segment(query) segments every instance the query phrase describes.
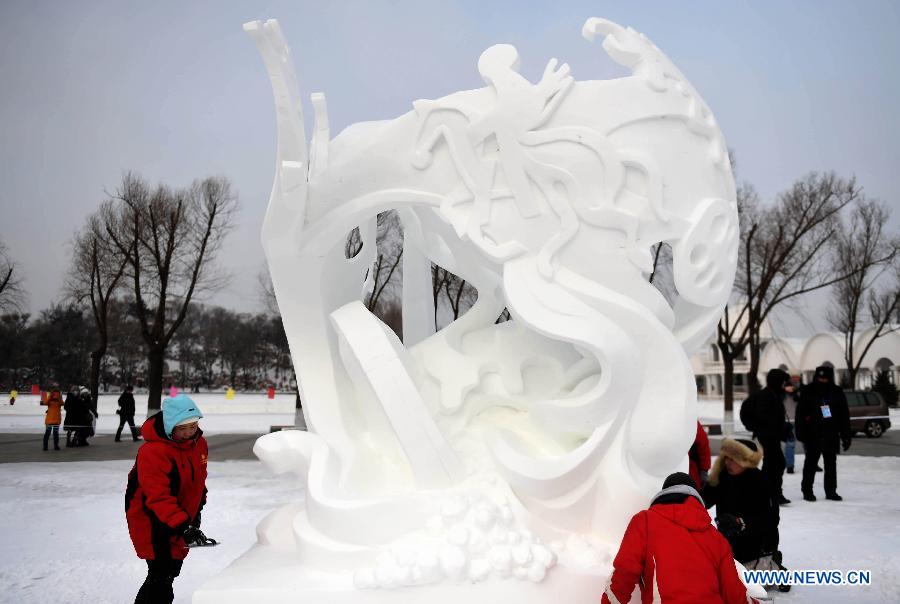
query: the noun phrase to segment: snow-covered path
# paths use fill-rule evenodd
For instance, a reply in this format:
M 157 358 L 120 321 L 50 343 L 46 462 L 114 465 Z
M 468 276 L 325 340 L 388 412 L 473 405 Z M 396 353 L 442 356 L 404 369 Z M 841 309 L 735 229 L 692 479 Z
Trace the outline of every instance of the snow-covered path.
M 146 573 L 146 565 L 136 558 L 128 536 L 124 515 L 124 489 L 132 461 L 0 464 L 0 586 L 0 602 L 23 604 L 124 604 L 132 601 Z M 192 551 L 181 575 L 176 581 L 176 602 L 189 603 L 193 592 L 203 581 L 219 572 L 255 542 L 255 525 L 270 511 L 303 495 L 298 483 L 273 478 L 259 462 L 237 461 L 211 463 L 208 481 L 209 500 L 203 516 L 203 529 L 210 536 L 222 542 L 221 546 Z
M 130 461 L 0 464 L 0 572 L 0 601 L 21 604 L 125 603 L 132 601 L 145 572 L 143 563 L 135 558 L 124 523 L 123 494 Z M 795 503 L 782 509 L 781 540 L 786 565 L 794 569 L 871 569 L 873 585 L 867 587 L 797 587 L 789 594 L 776 594 L 776 601 L 793 603 L 856 602 L 871 603 L 900 602 L 900 501 L 897 496 L 900 479 L 900 458 L 839 457 L 839 489 L 846 501 L 806 503 L 799 499 L 799 474 L 785 476 L 785 493 Z M 192 552 L 176 585 L 176 602 L 188 603 L 193 590 L 246 550 L 255 541 L 254 526 L 267 512 L 303 495 L 297 483 L 271 477 L 258 461 L 214 462 L 210 464 L 209 503 L 204 513 L 204 531 L 223 542 L 222 546 Z

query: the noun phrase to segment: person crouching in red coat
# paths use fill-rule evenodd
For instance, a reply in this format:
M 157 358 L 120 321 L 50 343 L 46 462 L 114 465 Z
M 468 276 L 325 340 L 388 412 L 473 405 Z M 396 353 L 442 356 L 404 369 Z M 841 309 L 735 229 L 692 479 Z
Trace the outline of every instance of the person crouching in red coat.
M 208 446 L 197 423 L 203 416 L 196 404 L 186 395 L 164 399 L 162 412 L 147 419 L 140 430 L 145 442 L 138 451 L 136 462 L 129 474 L 125 498 L 126 517 L 130 536 L 138 557 L 147 561 L 148 574 L 136 597 L 135 604 L 170 604 L 174 601 L 173 580 L 179 575 L 189 547 L 216 544 L 199 530 L 201 512 L 206 500 L 206 487 Z
M 639 512 L 630 520 L 614 562 L 614 572 L 602 598 L 602 604 L 623 604 L 630 601 L 635 585 L 641 584 L 641 603 L 664 602 L 668 604 L 759 604 L 748 593 L 746 587 L 739 578 L 729 544 L 713 525 L 691 477 L 679 471 L 667 477 L 660 492 L 653 499 L 650 508 Z

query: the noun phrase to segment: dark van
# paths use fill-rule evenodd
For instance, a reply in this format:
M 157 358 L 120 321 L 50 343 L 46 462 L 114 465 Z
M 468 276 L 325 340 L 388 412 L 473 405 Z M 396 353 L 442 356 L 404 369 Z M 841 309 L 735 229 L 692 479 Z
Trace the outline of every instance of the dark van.
M 890 428 L 889 410 L 887 405 L 878 393 L 869 391 L 845 391 L 851 422 L 851 430 L 854 434 L 858 432 L 865 432 L 868 437 L 879 437 L 883 435 L 884 431 Z

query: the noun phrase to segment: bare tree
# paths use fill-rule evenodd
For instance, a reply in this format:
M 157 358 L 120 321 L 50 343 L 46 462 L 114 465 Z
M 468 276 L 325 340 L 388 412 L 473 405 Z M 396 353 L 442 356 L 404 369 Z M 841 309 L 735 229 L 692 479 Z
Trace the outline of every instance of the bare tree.
M 135 299 L 138 322 L 147 348 L 148 362 L 148 410 L 160 409 L 166 353 L 172 338 L 184 321 L 191 302 L 203 293 L 222 286 L 225 278 L 214 269 L 214 260 L 232 224 L 238 203 L 228 180 L 221 177 L 196 181 L 187 189 L 175 190 L 161 184 L 153 189 L 137 175 L 127 172 L 112 198 L 118 202 L 117 211 L 110 216 L 105 226 L 109 236 L 128 261 L 128 276 Z
M 828 261 L 831 243 L 840 226 L 840 212 L 859 197 L 859 190 L 854 179 L 843 179 L 832 173 L 810 173 L 796 182 L 767 209 L 760 206 L 758 196 L 751 185 L 742 185 L 737 192 L 741 229 L 738 269 L 735 284 L 735 303 L 727 308 L 717 327 L 717 344 L 722 356 L 724 368 L 724 391 L 726 422 L 730 421 L 733 411 L 734 360 L 748 352 L 750 362 L 748 381 L 751 392 L 757 391 L 762 328 L 774 309 L 810 292 L 830 286 L 845 279 L 852 271 L 840 266 L 837 271 Z
M 370 289 L 364 300 L 367 309 L 383 320 L 388 310 L 393 308 L 393 300 L 402 284 L 401 272 L 397 271 L 402 261 L 403 245 L 402 228 L 398 214 L 394 211 L 387 211 L 379 214 L 377 218 L 376 247 L 377 251 L 375 259 L 367 274 L 367 280 L 370 284 Z M 362 249 L 363 243 L 358 227 L 348 235 L 345 245 L 345 256 L 353 259 Z
M 0 313 L 13 312 L 21 311 L 26 301 L 26 296 L 22 286 L 22 280 L 20 274 L 20 268 L 7 253 L 7 249 L 4 243 L 0 240 Z
M 834 240 L 835 265 L 847 269 L 851 274 L 845 279 L 834 285 L 832 292 L 832 302 L 826 317 L 830 326 L 844 334 L 844 354 L 847 370 L 847 380 L 851 387 L 855 387 L 857 375 L 863 359 L 875 340 L 893 330 L 890 320 L 896 311 L 900 289 L 895 285 L 880 292 L 875 289 L 892 268 L 896 271 L 897 240 L 890 240 L 885 230 L 891 212 L 887 206 L 875 200 L 861 199 L 850 218 L 849 227 L 837 233 Z M 877 329 L 864 341 L 857 342 L 857 336 L 868 325 L 874 325 Z
M 113 243 L 104 226 L 116 213 L 112 203 L 108 200 L 101 205 L 99 210 L 89 216 L 83 228 L 74 238 L 70 271 L 65 286 L 66 295 L 75 303 L 88 305 L 93 318 L 96 336 L 95 346 L 91 352 L 91 367 L 89 377 L 89 386 L 95 411 L 99 390 L 100 374 L 109 341 L 109 313 L 111 300 L 118 289 L 127 264 L 127 256 Z
M 450 272 L 436 264 L 431 263 L 432 275 L 432 296 L 434 311 L 434 318 L 435 330 L 438 330 L 438 308 L 440 301 L 440 294 L 444 289 L 452 274 Z
M 670 244 L 665 242 L 661 242 L 651 247 L 651 253 L 653 257 L 653 264 L 652 269 L 648 277 L 648 281 L 659 291 L 670 305 L 673 303 L 677 293 L 674 282 L 673 261 L 673 253 Z
M 272 316 L 280 316 L 280 312 L 277 301 L 272 280 L 267 265 L 257 273 L 257 281 L 259 288 L 259 299 L 266 313 Z

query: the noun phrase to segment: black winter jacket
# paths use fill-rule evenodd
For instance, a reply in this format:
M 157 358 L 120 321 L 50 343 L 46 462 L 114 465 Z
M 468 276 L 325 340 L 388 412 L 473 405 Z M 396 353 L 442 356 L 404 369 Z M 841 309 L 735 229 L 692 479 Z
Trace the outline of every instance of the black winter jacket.
M 784 394 L 783 390 L 775 391 L 767 387 L 751 396 L 742 403 L 741 420 L 759 441 L 780 441 L 784 431 L 785 417 Z M 748 413 L 744 413 L 744 406 L 748 406 Z M 749 425 L 746 420 L 750 421 Z
M 708 483 L 703 490 L 702 496 L 707 508 L 715 505 L 717 518 L 727 514 L 740 517 L 747 527 L 738 535 L 729 539 L 736 560 L 743 563 L 774 552 L 778 549 L 779 537 L 778 529 L 779 517 L 778 505 L 774 501 L 768 481 L 758 468 L 750 468 L 736 476 L 729 475 L 723 466 L 717 464 L 718 473 L 710 478 L 715 485 Z
M 133 394 L 129 392 L 125 392 L 118 398 L 118 404 L 121 408 L 120 415 L 122 417 L 129 417 L 133 418 L 135 414 L 135 400 Z
M 842 389 L 830 381 L 826 383 L 814 381 L 803 388 L 796 411 L 795 424 L 796 438 L 802 442 L 822 441 L 839 439 L 849 441 L 851 437 L 849 411 L 846 399 Z M 824 417 L 823 408 L 826 404 L 831 417 Z

